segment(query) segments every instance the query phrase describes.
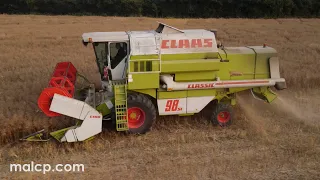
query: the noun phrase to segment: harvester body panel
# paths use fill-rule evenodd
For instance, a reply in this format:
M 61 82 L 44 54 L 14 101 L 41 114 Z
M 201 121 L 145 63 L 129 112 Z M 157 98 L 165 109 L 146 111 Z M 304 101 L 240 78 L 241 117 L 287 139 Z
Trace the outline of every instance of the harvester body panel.
M 159 99 L 157 100 L 158 106 L 159 115 L 166 115 L 185 114 L 193 114 L 198 113 L 213 100 L 215 99 L 215 96 L 203 96 L 199 97 L 191 97 L 177 98 Z

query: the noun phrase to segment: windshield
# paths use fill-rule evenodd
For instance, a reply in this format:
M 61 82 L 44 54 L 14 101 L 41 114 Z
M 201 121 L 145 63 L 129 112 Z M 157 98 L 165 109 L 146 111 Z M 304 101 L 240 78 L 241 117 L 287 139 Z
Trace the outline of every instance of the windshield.
M 103 70 L 104 66 L 107 66 L 108 65 L 107 52 L 108 48 L 107 47 L 107 43 L 93 43 L 94 51 L 95 51 L 97 66 L 98 64 L 100 74 L 103 74 Z
M 97 43 L 93 43 L 94 50 L 96 57 L 96 58 L 97 65 L 102 78 L 104 75 L 104 67 L 109 67 L 111 71 L 115 69 L 127 56 L 127 43 L 125 42 L 120 42 L 110 43 L 110 53 L 108 53 L 108 42 L 95 42 Z M 108 55 L 110 55 L 110 59 L 111 65 L 108 66 Z

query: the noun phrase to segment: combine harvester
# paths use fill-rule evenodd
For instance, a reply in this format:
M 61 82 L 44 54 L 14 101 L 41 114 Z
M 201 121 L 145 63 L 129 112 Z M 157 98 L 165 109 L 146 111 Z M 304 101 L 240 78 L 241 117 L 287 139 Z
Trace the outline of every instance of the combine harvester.
M 102 121 L 114 121 L 117 131 L 125 131 L 136 134 L 142 134 L 148 131 L 156 119 L 157 114 L 161 116 L 166 115 L 178 115 L 183 116 L 197 114 L 211 102 L 215 100 L 215 105 L 211 112 L 210 120 L 214 125 L 227 126 L 232 123 L 232 105 L 236 104 L 236 93 L 250 89 L 255 97 L 270 103 L 277 97 L 269 88 L 274 87 L 278 90 L 286 89 L 285 79 L 280 78 L 279 63 L 276 50 L 266 46 L 225 47 L 216 43 L 216 31 L 199 29 L 187 30 L 181 30 L 159 22 L 158 28 L 154 31 L 100 32 L 84 33 L 82 37 L 84 45 L 92 44 L 101 77 L 101 86 L 90 83 L 80 88 L 76 87 L 80 79 L 86 79 L 79 74 L 71 62 L 62 62 L 57 64 L 48 86 L 42 92 L 38 100 L 38 106 L 49 118 L 64 115 L 80 120 L 75 126 L 50 133 L 51 136 L 61 142 L 70 142 L 85 141 L 102 132 Z M 22 140 L 35 141 L 45 141 L 42 130 L 26 137 Z

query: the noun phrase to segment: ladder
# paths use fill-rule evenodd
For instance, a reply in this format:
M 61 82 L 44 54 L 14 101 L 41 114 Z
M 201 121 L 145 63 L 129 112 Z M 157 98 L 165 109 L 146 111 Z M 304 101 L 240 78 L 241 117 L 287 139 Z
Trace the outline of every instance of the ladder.
M 127 86 L 126 82 L 114 81 L 112 83 L 114 88 L 115 106 L 116 121 L 116 125 L 117 131 L 126 131 L 130 128 L 128 127 L 127 108 Z

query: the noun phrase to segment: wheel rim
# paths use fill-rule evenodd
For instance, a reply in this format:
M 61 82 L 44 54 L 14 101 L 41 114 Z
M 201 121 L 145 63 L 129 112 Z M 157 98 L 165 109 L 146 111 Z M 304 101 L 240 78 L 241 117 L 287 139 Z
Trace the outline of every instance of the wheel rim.
M 224 112 L 220 112 L 217 117 L 218 121 L 221 123 L 227 123 L 230 119 L 230 113 L 226 111 L 222 111 Z
M 129 128 L 138 128 L 144 124 L 145 119 L 145 115 L 144 111 L 140 108 L 136 107 L 133 107 L 128 109 L 128 122 Z

